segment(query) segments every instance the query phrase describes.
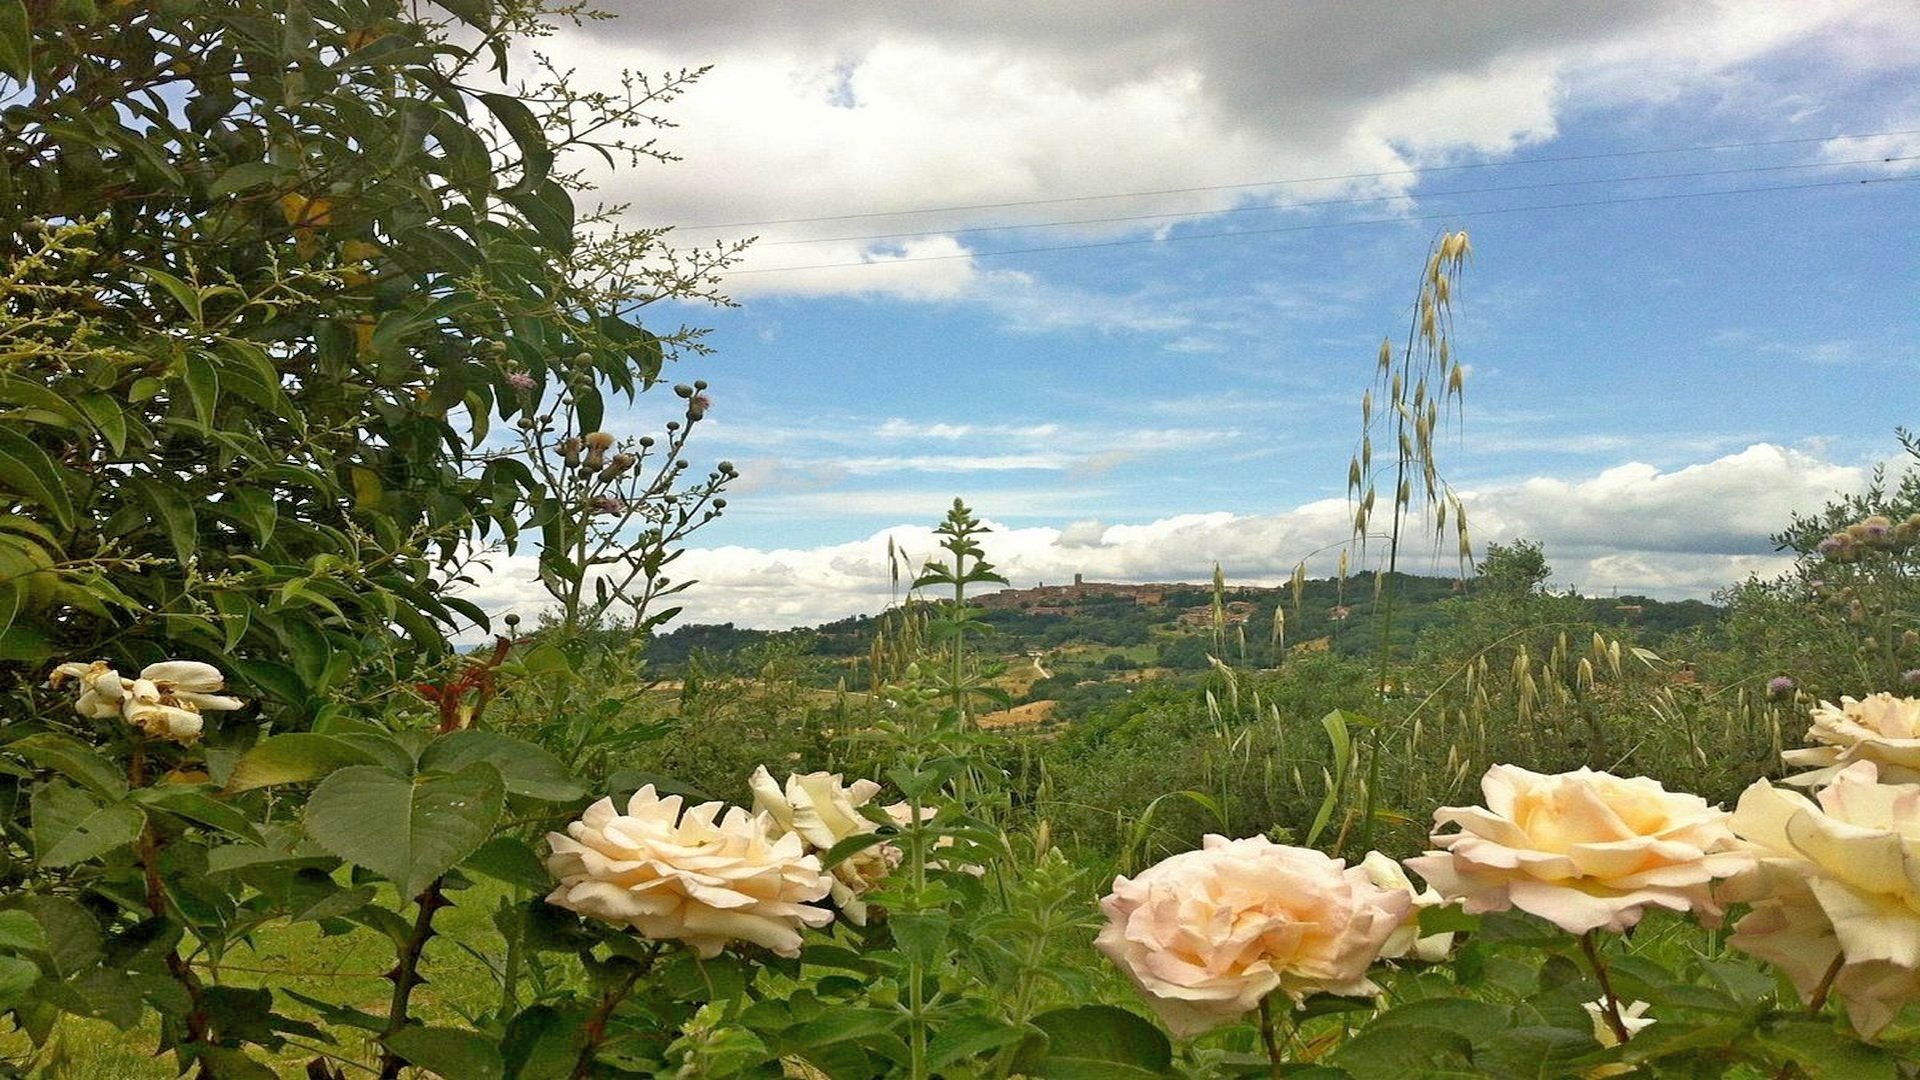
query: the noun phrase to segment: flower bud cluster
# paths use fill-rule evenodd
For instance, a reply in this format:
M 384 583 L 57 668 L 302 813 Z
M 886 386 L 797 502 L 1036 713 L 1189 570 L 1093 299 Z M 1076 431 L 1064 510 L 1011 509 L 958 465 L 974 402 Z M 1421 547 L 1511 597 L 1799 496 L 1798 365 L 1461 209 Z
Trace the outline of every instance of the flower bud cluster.
M 1920 542 L 1920 513 L 1915 513 L 1896 523 L 1884 515 L 1872 515 L 1827 536 L 1816 545 L 1816 551 L 1826 559 L 1836 562 L 1850 562 L 1871 551 L 1904 553 Z

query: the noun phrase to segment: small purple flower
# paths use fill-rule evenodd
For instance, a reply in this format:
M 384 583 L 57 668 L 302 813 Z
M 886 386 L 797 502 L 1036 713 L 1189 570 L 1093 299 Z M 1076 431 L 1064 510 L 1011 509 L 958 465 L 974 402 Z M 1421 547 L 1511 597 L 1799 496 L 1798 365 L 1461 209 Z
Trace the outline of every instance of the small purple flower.
M 532 376 L 524 372 L 517 371 L 508 375 L 507 380 L 510 386 L 522 392 L 528 392 L 534 390 L 539 383 Z
M 1775 696 L 1784 695 L 1793 691 L 1797 686 L 1797 682 L 1792 677 L 1781 675 L 1770 679 L 1767 685 L 1769 694 Z
M 690 419 L 695 420 L 701 419 L 710 408 L 712 403 L 710 397 L 704 393 L 696 393 L 689 399 L 687 412 Z
M 1900 679 L 1902 684 L 1910 686 L 1920 684 L 1920 669 L 1910 669 L 1902 673 Z
M 1851 539 L 1843 534 L 1834 534 L 1820 541 L 1816 549 L 1822 555 L 1833 555 L 1846 551 L 1851 545 Z
M 623 513 L 626 508 L 626 504 L 623 500 L 608 496 L 601 496 L 592 500 L 591 507 L 595 512 L 609 515 Z

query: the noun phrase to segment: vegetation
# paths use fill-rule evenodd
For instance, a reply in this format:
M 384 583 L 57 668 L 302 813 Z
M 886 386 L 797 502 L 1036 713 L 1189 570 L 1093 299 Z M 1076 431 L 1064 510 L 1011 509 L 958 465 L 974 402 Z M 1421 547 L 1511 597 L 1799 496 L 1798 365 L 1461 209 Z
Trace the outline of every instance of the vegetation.
M 683 253 L 585 198 L 571 155 L 590 150 L 628 168 L 656 158 L 652 112 L 698 76 L 631 77 L 618 98 L 579 92 L 549 69 L 515 82 L 516 46 L 579 9 L 459 1 L 440 9 L 314 0 L 115 6 L 0 3 L 0 1074 L 4 1076 L 902 1077 L 1905 1076 L 1920 1068 L 1915 963 L 1873 943 L 1919 940 L 1912 863 L 1920 681 L 1920 463 L 1863 495 L 1785 524 L 1794 572 L 1732 587 L 1716 606 L 1557 594 L 1539 544 L 1492 545 L 1464 581 L 1408 576 L 1394 564 L 1412 513 L 1425 505 L 1472 550 L 1431 454 L 1432 429 L 1461 392 L 1446 323 L 1467 238 L 1443 236 L 1425 266 L 1408 345 L 1384 353 L 1377 390 L 1398 453 L 1376 471 L 1366 433 L 1355 461 L 1356 545 L 1336 578 L 1271 588 L 1094 585 L 996 592 L 991 533 L 956 499 L 905 601 L 884 614 L 781 635 L 703 626 L 660 634 L 685 540 L 724 509 L 733 467 L 688 465 L 709 403 L 700 382 L 655 389 L 698 331 L 640 328 L 638 312 L 660 298 L 709 299 L 735 248 Z M 504 617 L 490 646 L 459 654 L 454 634 L 495 623 L 458 593 L 472 559 L 531 548 L 551 606 L 537 627 Z M 678 419 L 626 442 L 604 430 L 608 399 L 671 391 Z M 1393 492 L 1387 532 L 1370 533 L 1376 475 Z M 1819 805 L 1764 782 L 1794 766 Z

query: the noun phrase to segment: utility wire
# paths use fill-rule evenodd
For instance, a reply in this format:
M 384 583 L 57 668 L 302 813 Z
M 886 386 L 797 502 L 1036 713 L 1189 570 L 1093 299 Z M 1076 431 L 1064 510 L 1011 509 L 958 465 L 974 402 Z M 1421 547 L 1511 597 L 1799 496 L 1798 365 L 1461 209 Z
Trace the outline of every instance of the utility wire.
M 1536 183 L 1308 201 L 1178 212 L 974 226 L 889 233 L 836 236 L 754 242 L 756 248 L 907 238 L 942 233 L 960 234 L 1205 217 L 1236 213 L 1262 212 L 1419 199 L 1635 182 L 1887 164 L 1920 160 L 1920 155 L 1901 156 L 1780 165 L 1540 182 Z
M 839 268 L 893 266 L 912 263 L 1109 248 L 1235 237 L 1246 237 L 1362 226 L 1502 215 L 1529 212 L 1753 194 L 1835 188 L 1920 181 L 1920 175 L 1818 182 L 1699 192 L 1674 193 L 1466 211 L 1436 213 L 1293 225 L 1249 230 L 1233 230 L 1119 240 L 925 256 L 907 256 L 870 261 L 841 262 L 729 271 L 730 277 Z
M 1238 183 L 1040 199 L 913 208 L 906 209 L 675 226 L 685 232 L 938 213 L 967 210 L 992 209 L 1242 189 L 1310 183 L 1379 178 L 1535 164 L 1562 163 L 1738 149 L 1747 149 L 1920 134 L 1920 128 L 1718 144 L 1703 144 L 1587 154 L 1540 157 L 1321 176 L 1282 178 Z

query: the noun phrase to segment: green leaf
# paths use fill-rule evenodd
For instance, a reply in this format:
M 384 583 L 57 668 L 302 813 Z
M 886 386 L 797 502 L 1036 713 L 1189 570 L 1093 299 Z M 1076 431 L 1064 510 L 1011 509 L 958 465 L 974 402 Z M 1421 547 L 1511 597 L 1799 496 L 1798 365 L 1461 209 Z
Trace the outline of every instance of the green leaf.
M 1777 1060 L 1793 1062 L 1814 1080 L 1873 1080 L 1897 1077 L 1896 1058 L 1888 1052 L 1840 1031 L 1830 1018 L 1793 1015 L 1764 1024 L 1753 1033 L 1760 1045 L 1777 1056 Z
M 196 415 L 203 427 L 212 429 L 219 393 L 219 378 L 217 370 L 205 355 L 194 351 L 185 357 L 184 371 L 186 388 Z
M 71 529 L 75 513 L 66 488 L 63 472 L 41 447 L 14 428 L 0 425 L 0 487 L 10 490 L 47 509 L 61 530 Z
M 889 1031 L 903 1020 L 903 1016 L 896 1011 L 868 1008 L 837 1009 L 789 1029 L 782 1035 L 785 1040 L 794 1045 L 811 1049 L 849 1040 L 869 1037 Z
M 1171 1071 L 1172 1049 L 1167 1037 L 1153 1024 L 1130 1011 L 1107 1005 L 1089 1005 L 1052 1010 L 1034 1017 L 1031 1023 L 1048 1036 L 1044 1049 L 1027 1070 L 1037 1077 L 1123 1077 L 1164 1075 Z
M 168 273 L 151 267 L 139 267 L 139 271 L 168 294 L 184 309 L 196 325 L 201 324 L 204 320 L 198 291 L 183 280 Z
M 551 888 L 552 880 L 542 860 L 528 843 L 514 836 L 500 836 L 487 841 L 460 863 L 462 869 L 473 871 L 502 882 L 540 892 Z
M 145 824 L 145 816 L 138 807 L 125 803 L 102 806 L 73 786 L 57 781 L 37 788 L 31 796 L 32 834 L 36 856 L 42 865 L 55 868 L 69 866 L 98 857 L 136 840 Z
M 568 801 L 579 798 L 587 792 L 583 784 L 572 778 L 558 759 L 540 746 L 491 731 L 469 729 L 451 733 L 432 742 L 421 756 L 419 766 L 422 772 L 459 772 L 475 762 L 486 762 L 499 771 L 508 793 L 550 801 Z
M 27 993 L 40 978 L 40 969 L 30 961 L 15 957 L 0 957 L 0 1010 L 4 1010 L 25 999 Z
M 954 1062 L 996 1049 L 1025 1036 L 1025 1029 L 986 1015 L 964 1015 L 937 1028 L 928 1049 L 928 1066 L 936 1070 Z
M 198 532 L 195 514 L 191 506 L 181 499 L 182 491 L 173 485 L 163 485 L 150 479 L 131 484 L 154 510 L 152 520 L 164 530 L 177 557 L 183 561 L 193 558 L 198 548 Z
M 304 812 L 307 834 L 328 851 L 393 881 L 407 898 L 415 897 L 488 838 L 504 807 L 504 786 L 498 770 L 482 761 L 450 776 L 423 776 L 410 779 L 376 766 L 350 766 L 332 773 L 312 792 Z
M 225 171 L 208 186 L 208 196 L 217 199 L 233 193 L 261 186 L 272 182 L 284 172 L 283 167 L 268 162 L 255 160 L 239 162 Z
M 378 759 L 371 753 L 335 736 L 304 732 L 270 736 L 249 750 L 235 764 L 226 786 L 227 792 L 240 792 L 269 785 L 302 782 L 321 778 L 342 767 L 374 764 Z
M 465 1080 L 501 1080 L 506 1073 L 498 1045 L 491 1039 L 474 1031 L 409 1025 L 386 1040 L 387 1047 L 411 1064 L 443 1077 Z
M 19 952 L 45 949 L 45 939 L 38 924 L 29 912 L 21 910 L 0 910 L 0 949 Z
M 26 7 L 22 0 L 0 0 L 0 70 L 22 84 L 31 80 L 32 28 Z
M 1333 1055 L 1333 1062 L 1358 1077 L 1409 1077 L 1442 1074 L 1473 1076 L 1471 1043 L 1462 1034 L 1440 1027 L 1407 1023 L 1381 1027 L 1376 1022 L 1342 1045 Z
M 523 102 L 515 97 L 482 92 L 478 97 L 510 135 L 521 152 L 522 177 L 510 190 L 514 192 L 529 190 L 546 179 L 554 160 L 554 155 L 539 121 Z
M 76 739 L 55 733 L 39 733 L 6 744 L 5 749 L 26 758 L 43 767 L 54 769 L 108 798 L 117 798 L 127 792 L 126 778 L 117 767 L 85 744 Z
M 132 798 L 143 805 L 156 808 L 192 822 L 220 830 L 245 839 L 260 842 L 260 835 L 246 815 L 232 805 L 220 801 L 199 788 L 173 784 L 164 784 L 136 791 Z

